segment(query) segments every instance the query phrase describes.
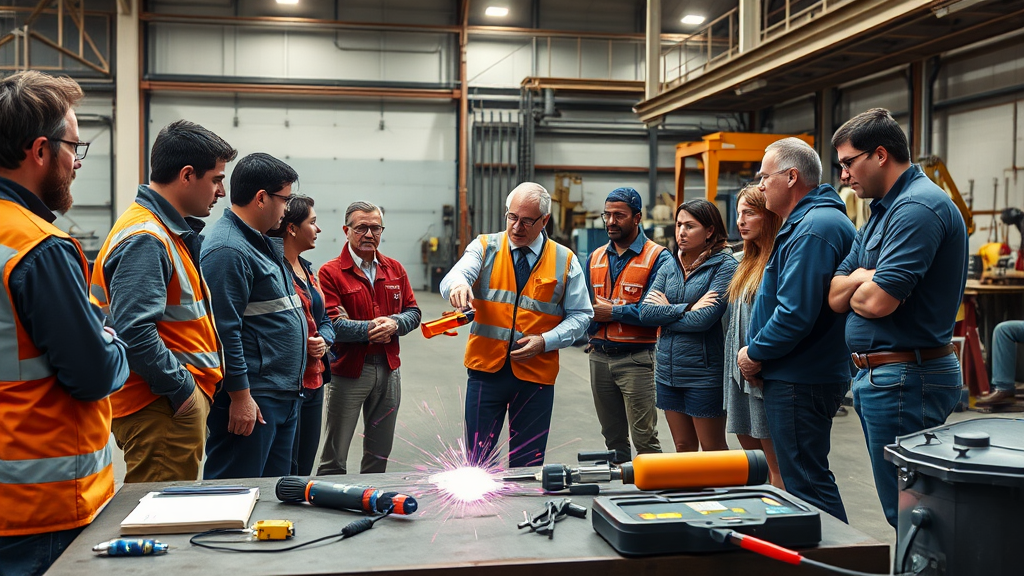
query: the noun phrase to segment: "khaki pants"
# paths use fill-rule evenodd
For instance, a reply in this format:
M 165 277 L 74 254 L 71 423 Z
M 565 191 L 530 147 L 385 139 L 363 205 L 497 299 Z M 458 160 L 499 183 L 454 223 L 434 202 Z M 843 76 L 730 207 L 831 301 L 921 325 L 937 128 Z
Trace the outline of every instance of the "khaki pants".
M 360 413 L 362 411 L 364 426 L 363 451 L 359 473 L 382 473 L 386 471 L 387 460 L 391 453 L 401 396 L 400 383 L 400 369 L 390 370 L 385 357 L 378 358 L 368 357 L 359 378 L 345 378 L 333 373 L 331 381 L 327 384 L 325 428 L 325 444 L 316 475 L 346 474 L 348 454 Z
M 637 454 L 662 452 L 657 435 L 657 411 L 655 407 L 656 391 L 654 380 L 654 350 L 645 350 L 619 355 L 609 355 L 597 350 L 591 350 L 590 357 L 591 383 L 595 406 L 607 449 L 617 451 L 616 461 L 626 461 L 631 460 L 630 435 Z
M 206 434 L 206 423 L 210 408 L 210 401 L 197 385 L 193 394 L 199 396 L 192 411 L 175 417 L 168 399 L 161 397 L 135 413 L 112 420 L 112 430 L 117 444 L 123 451 L 126 464 L 125 483 L 147 482 L 190 481 L 198 479 Z

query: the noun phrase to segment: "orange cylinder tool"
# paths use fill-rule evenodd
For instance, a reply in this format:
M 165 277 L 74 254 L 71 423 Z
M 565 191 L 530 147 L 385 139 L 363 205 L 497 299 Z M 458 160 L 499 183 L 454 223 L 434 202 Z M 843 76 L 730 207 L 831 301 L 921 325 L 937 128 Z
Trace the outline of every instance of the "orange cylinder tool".
M 643 490 L 655 490 L 735 486 L 762 484 L 767 481 L 768 468 L 763 452 L 756 450 L 728 450 L 722 451 L 639 454 L 632 461 L 621 465 L 623 483 L 631 483 Z
M 421 324 L 421 330 L 424 336 L 429 339 L 440 334 L 451 336 L 457 336 L 456 328 L 467 324 L 473 321 L 474 315 L 474 310 L 469 310 L 464 312 L 457 310 L 451 310 L 443 313 L 442 317 L 438 319 L 428 321 Z

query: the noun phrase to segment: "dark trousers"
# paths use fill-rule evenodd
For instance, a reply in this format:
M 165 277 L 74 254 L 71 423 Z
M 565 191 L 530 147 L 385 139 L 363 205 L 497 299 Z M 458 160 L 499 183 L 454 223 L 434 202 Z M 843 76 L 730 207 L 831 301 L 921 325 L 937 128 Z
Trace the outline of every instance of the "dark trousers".
M 0 537 L 0 576 L 38 576 L 44 573 L 56 560 L 85 527 L 85 526 L 66 530 L 22 536 L 8 536 Z
M 798 384 L 765 379 L 763 392 L 770 433 L 778 460 L 781 474 L 787 491 L 845 522 L 847 518 L 835 478 L 829 468 L 828 457 L 830 450 L 832 421 L 847 390 L 847 383 L 815 384 Z
M 208 419 L 209 434 L 206 447 L 207 459 L 204 468 L 204 479 L 242 478 L 283 476 L 290 474 L 300 399 L 296 393 L 294 398 L 284 399 L 262 396 L 253 396 L 266 423 L 257 422 L 249 437 L 228 433 L 229 410 L 231 401 L 227 392 L 221 391 L 216 394 Z
M 523 381 L 514 376 L 508 361 L 504 367 L 494 374 L 469 369 L 465 408 L 466 442 L 471 463 L 484 464 L 496 457 L 500 447 L 495 445 L 504 425 L 505 413 L 509 413 L 509 468 L 532 466 L 543 464 L 554 397 L 554 386 Z
M 296 434 L 292 454 L 292 468 L 290 472 L 294 475 L 307 476 L 311 474 L 319 444 L 321 433 L 323 406 L 324 386 L 316 389 L 303 388 Z

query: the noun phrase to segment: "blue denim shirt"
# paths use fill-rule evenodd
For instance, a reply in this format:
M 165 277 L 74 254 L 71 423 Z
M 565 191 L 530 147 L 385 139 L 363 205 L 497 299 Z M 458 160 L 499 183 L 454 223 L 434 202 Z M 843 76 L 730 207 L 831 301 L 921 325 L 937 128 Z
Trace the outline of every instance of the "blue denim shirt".
M 223 344 L 225 357 L 224 390 L 230 392 L 248 388 L 254 396 L 297 397 L 300 391 L 307 355 L 307 323 L 290 274 L 285 268 L 282 239 L 272 239 L 252 228 L 230 210 L 225 210 L 223 217 L 210 227 L 203 244 L 200 262 L 210 292 L 217 330 Z
M 849 251 L 856 234 L 855 228 L 846 214 L 845 205 L 831 186 L 826 184 L 817 187 L 800 200 L 777 234 L 762 283 L 755 298 L 747 333 L 748 356 L 753 360 L 762 362 L 762 378 L 798 384 L 811 384 L 849 382 L 850 377 L 850 354 L 844 339 L 844 318 L 829 308 L 827 297 L 832 276 Z
M 37 348 L 46 353 L 48 361 L 56 373 L 57 381 L 72 398 L 82 401 L 97 401 L 120 389 L 129 375 L 124 342 L 112 337 L 103 330 L 105 317 L 98 307 L 89 302 L 87 281 L 83 274 L 78 249 L 71 241 L 51 236 L 37 245 L 11 271 L 8 284 L 13 308 L 24 329 Z M 20 204 L 47 222 L 53 222 L 56 216 L 31 192 L 11 180 L 0 178 L 0 199 Z M 3 330 L 14 330 L 13 326 L 0 321 Z
M 638 234 L 636 238 L 622 255 L 618 254 L 614 242 L 609 241 L 607 249 L 610 279 L 613 285 L 628 263 L 642 251 L 647 239 L 642 229 L 638 229 Z M 640 301 L 634 304 L 618 305 L 612 306 L 612 320 L 625 324 L 649 326 L 640 319 Z M 668 250 L 664 250 L 659 255 L 652 266 L 647 284 L 641 297 L 641 302 L 650 290 L 651 283 L 656 276 L 659 270 L 666 262 L 671 263 L 672 257 Z M 643 345 L 616 343 L 600 339 L 591 339 L 590 343 L 602 346 L 609 350 L 620 349 L 651 349 L 654 345 Z M 587 286 L 592 303 L 594 300 L 594 292 L 590 274 L 589 260 L 583 266 Z M 588 328 L 588 334 L 593 335 L 598 331 L 600 323 L 591 321 Z
M 885 196 L 872 202 L 870 218 L 857 235 L 851 251 L 835 274 L 846 276 L 858 268 L 875 269 L 873 280 L 883 291 L 902 302 L 892 314 L 879 319 L 867 319 L 851 311 L 846 318 L 846 343 L 853 352 L 924 349 L 944 346 L 951 341 L 956 315 L 963 297 L 966 282 L 968 238 L 963 218 L 946 193 L 932 182 L 916 164 L 904 172 Z

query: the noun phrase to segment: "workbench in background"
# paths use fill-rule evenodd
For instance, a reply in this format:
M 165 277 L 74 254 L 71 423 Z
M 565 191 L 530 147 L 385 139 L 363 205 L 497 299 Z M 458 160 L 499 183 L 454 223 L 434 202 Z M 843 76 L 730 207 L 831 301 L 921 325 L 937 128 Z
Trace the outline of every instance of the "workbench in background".
M 492 508 L 469 517 L 450 517 L 452 509 L 443 509 L 436 496 L 421 496 L 428 486 L 420 483 L 421 474 L 390 473 L 381 475 L 355 475 L 328 477 L 335 482 L 366 485 L 411 493 L 419 499 L 420 511 L 411 517 L 390 516 L 377 523 L 373 529 L 341 542 L 276 554 L 240 554 L 202 549 L 188 544 L 189 535 L 162 535 L 153 537 L 172 546 L 167 555 L 132 558 L 111 558 L 94 555 L 91 546 L 118 536 L 119 525 L 146 492 L 188 483 L 130 484 L 123 486 L 104 510 L 46 573 L 50 576 L 184 576 L 190 574 L 242 574 L 246 576 L 336 574 L 412 575 L 565 576 L 569 574 L 590 574 L 635 576 L 748 574 L 809 575 L 814 569 L 789 565 L 742 551 L 696 556 L 622 557 L 593 530 L 590 510 L 586 519 L 568 517 L 558 522 L 553 539 L 516 528 L 526 511 L 532 514 L 541 510 L 546 499 L 558 497 L 534 492 L 503 497 Z M 274 493 L 276 478 L 209 482 L 260 487 L 261 496 L 249 521 L 284 518 L 294 522 L 296 537 L 289 541 L 242 545 L 271 547 L 303 542 L 340 531 L 346 524 L 362 517 L 357 514 L 279 502 Z M 802 551 L 808 558 L 857 570 L 879 573 L 889 573 L 889 547 L 822 513 L 822 543 L 816 548 Z M 591 508 L 591 496 L 573 496 L 573 501 Z
M 966 339 L 964 350 L 961 357 L 963 364 L 964 384 L 969 387 L 972 397 L 988 392 L 991 369 L 991 340 L 996 325 L 1006 320 L 1024 320 L 1024 285 L 1011 285 L 983 284 L 976 280 L 967 280 L 964 298 L 964 321 L 958 323 L 955 334 Z M 1024 359 L 1018 354 L 1017 369 L 1017 381 L 1021 381 L 1024 374 Z M 983 360 L 981 352 L 982 347 L 986 352 Z

